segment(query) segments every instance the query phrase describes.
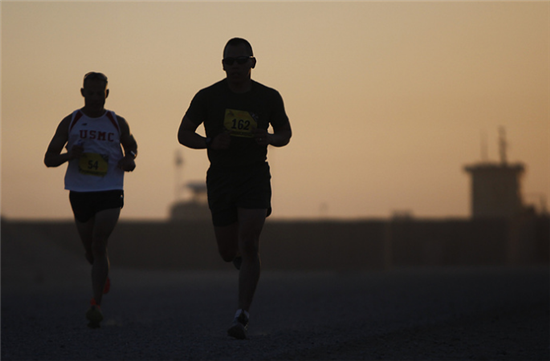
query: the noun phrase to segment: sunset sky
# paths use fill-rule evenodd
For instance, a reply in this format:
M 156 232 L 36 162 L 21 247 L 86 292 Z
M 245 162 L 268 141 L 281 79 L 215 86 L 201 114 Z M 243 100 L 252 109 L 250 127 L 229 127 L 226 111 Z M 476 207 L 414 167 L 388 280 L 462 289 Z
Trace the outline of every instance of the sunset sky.
M 1 215 L 8 218 L 70 219 L 72 214 L 63 181 L 66 166 L 46 169 L 42 158 L 60 120 L 83 104 L 80 89 L 85 72 L 102 71 L 109 77 L 110 94 L 105 107 L 126 118 L 139 145 L 137 169 L 125 177 L 125 205 L 120 219 L 166 219 L 176 196 L 176 152 L 182 155 L 181 183 L 204 180 L 208 163 L 205 150 L 190 150 L 178 144 L 176 134 L 183 115 L 196 91 L 224 78 L 221 63 L 223 45 L 234 36 L 250 40 L 258 62 L 252 78 L 281 92 L 294 132 L 289 146 L 268 149 L 272 172 L 274 218 L 343 218 L 390 217 L 394 212 L 407 211 L 420 218 L 466 217 L 470 215 L 470 179 L 463 166 L 482 161 L 482 139 L 487 141 L 488 161 L 498 162 L 498 128 L 505 128 L 509 161 L 526 163 L 523 190 L 528 203 L 539 202 L 541 195 L 550 196 L 550 2 L 451 2 L 447 1 L 407 2 L 179 2 L 52 2 L 2 1 L 1 186 Z

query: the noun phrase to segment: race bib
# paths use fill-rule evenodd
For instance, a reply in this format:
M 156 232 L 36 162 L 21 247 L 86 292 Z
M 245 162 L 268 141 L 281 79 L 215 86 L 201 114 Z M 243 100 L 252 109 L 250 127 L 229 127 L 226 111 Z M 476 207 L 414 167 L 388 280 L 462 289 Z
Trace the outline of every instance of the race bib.
M 253 138 L 252 129 L 257 128 L 257 122 L 251 114 L 247 111 L 242 111 L 230 109 L 226 109 L 225 113 L 224 124 L 225 128 L 230 131 L 232 136 L 251 138 Z
M 104 155 L 93 153 L 84 153 L 79 160 L 79 169 L 80 173 L 97 176 L 106 176 L 108 169 L 108 157 Z

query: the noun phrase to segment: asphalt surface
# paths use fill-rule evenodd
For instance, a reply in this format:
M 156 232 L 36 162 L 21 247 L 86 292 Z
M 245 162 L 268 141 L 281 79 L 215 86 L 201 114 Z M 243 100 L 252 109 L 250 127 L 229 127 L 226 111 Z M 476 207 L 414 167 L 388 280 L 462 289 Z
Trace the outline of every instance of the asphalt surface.
M 91 295 L 88 265 L 79 258 L 45 244 L 36 244 L 27 238 L 17 241 L 2 238 L 2 360 L 550 360 L 550 316 L 549 312 L 550 276 L 548 266 L 402 269 L 389 271 L 352 273 L 324 272 L 307 273 L 265 272 L 262 276 L 251 313 L 248 340 L 234 340 L 225 335 L 236 309 L 237 271 L 228 266 L 226 271 L 198 272 L 167 272 L 111 268 L 112 286 L 102 305 L 105 318 L 100 329 L 88 329 L 84 315 Z

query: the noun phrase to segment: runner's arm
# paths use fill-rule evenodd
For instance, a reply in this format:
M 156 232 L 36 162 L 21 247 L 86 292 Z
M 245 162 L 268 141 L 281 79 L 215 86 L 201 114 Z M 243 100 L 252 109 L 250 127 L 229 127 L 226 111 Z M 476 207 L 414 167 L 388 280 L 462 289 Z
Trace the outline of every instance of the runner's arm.
M 121 132 L 121 136 L 120 141 L 122 146 L 124 150 L 124 157 L 120 160 L 118 165 L 122 170 L 127 171 L 133 171 L 136 167 L 134 159 L 137 157 L 138 149 L 137 143 L 130 131 L 129 125 L 125 119 L 117 115 L 117 119 L 120 127 Z
M 276 147 L 280 147 L 284 146 L 288 144 L 292 135 L 291 127 L 288 121 L 286 123 L 280 126 L 273 126 L 274 133 L 269 133 L 264 129 L 260 129 L 256 128 L 252 130 L 257 144 L 263 146 L 271 145 Z
M 79 146 L 75 146 L 65 153 L 61 153 L 68 140 L 68 130 L 71 117 L 70 114 L 60 122 L 54 135 L 50 142 L 44 157 L 44 162 L 47 167 L 57 167 L 72 159 L 80 157 L 83 151 L 83 147 Z
M 290 122 L 287 121 L 283 126 L 277 127 L 274 126 L 274 134 L 269 134 L 268 138 L 269 140 L 269 144 L 276 147 L 281 147 L 287 145 L 291 139 L 292 133 Z
M 198 127 L 188 116 L 184 116 L 180 125 L 178 132 L 178 139 L 179 143 L 190 148 L 195 149 L 203 149 L 207 148 L 206 138 L 195 132 Z

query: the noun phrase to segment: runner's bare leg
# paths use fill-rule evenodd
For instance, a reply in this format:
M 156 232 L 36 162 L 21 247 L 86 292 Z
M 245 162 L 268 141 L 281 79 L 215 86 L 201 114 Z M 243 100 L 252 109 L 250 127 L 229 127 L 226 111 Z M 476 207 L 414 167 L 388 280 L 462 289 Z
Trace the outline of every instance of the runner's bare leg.
M 76 221 L 77 227 L 86 249 L 90 249 L 93 257 L 92 272 L 92 287 L 95 300 L 97 304 L 101 304 L 105 283 L 108 275 L 110 266 L 107 249 L 108 239 L 117 224 L 120 213 L 119 207 L 98 212 L 92 219 L 84 223 Z

